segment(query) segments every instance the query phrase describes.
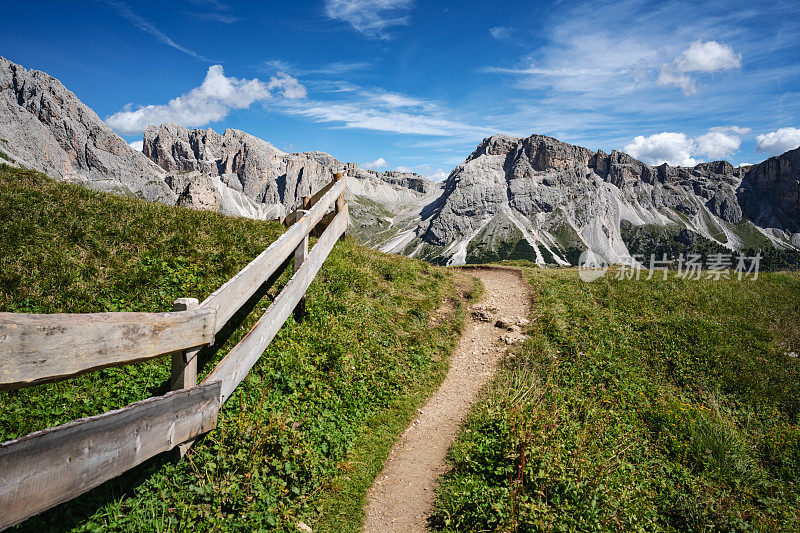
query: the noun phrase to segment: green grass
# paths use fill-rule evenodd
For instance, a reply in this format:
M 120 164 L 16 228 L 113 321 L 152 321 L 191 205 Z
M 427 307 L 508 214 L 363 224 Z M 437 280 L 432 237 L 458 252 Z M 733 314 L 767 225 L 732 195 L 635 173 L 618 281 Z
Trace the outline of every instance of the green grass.
M 762 233 L 757 229 L 753 223 L 744 218 L 738 223 L 730 225 L 736 234 L 741 239 L 743 248 L 767 249 L 773 246 L 772 242 Z
M 427 394 L 441 381 L 462 320 L 458 305 L 447 317 L 431 322 L 435 310 L 455 293 L 452 273 L 419 261 L 368 251 L 348 238 L 337 245 L 308 291 L 306 320 L 300 325 L 290 319 L 222 410 L 218 427 L 196 443 L 189 455 L 179 463 L 166 453 L 68 503 L 30 519 L 18 529 L 28 531 L 69 530 L 81 531 L 272 530 L 295 531 L 298 519 L 310 524 L 359 523 L 365 489 L 388 453 L 389 445 Z M 38 173 L 0 167 L 0 311 L 30 312 L 167 311 L 178 296 L 204 298 L 251 260 L 283 231 L 279 224 L 240 219 L 111 196 L 52 181 Z M 0 439 L 5 440 L 82 416 L 97 414 L 168 390 L 169 357 L 148 362 L 103 370 L 58 383 L 0 393 Z M 251 302 L 254 312 L 239 318 L 217 345 L 200 353 L 202 376 L 243 336 L 287 279 L 285 275 Z M 342 484 L 348 475 L 358 482 Z
M 433 523 L 435 529 L 450 531 L 799 531 L 800 522 L 800 359 L 789 357 L 787 352 L 800 352 L 800 275 L 784 273 L 763 274 L 757 281 L 689 281 L 672 277 L 666 281 L 602 280 L 589 284 L 579 281 L 574 270 L 526 270 L 536 301 L 529 338 L 516 355 L 507 359 L 499 375 L 469 417 L 448 457 L 454 469 L 441 481 Z

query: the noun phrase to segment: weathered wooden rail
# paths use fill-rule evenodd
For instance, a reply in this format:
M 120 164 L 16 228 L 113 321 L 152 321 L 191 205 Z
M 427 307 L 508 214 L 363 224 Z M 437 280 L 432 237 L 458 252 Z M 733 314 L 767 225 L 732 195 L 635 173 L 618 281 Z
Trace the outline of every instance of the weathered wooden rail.
M 313 196 L 303 198 L 303 204 L 284 220 L 289 229 L 262 253 L 202 302 L 184 297 L 175 302 L 172 313 L 113 313 L 41 315 L 0 313 L 0 389 L 10 389 L 63 379 L 110 366 L 127 364 L 172 354 L 172 392 L 129 405 L 123 408 L 40 431 L 0 444 L 0 531 L 61 503 L 66 502 L 160 453 L 179 447 L 183 455 L 195 438 L 215 428 L 220 408 L 256 363 L 289 316 L 303 317 L 305 293 L 349 223 L 348 206 L 344 203 L 345 181 L 340 173 L 336 178 Z M 213 344 L 215 336 L 268 279 L 277 273 L 292 255 L 294 259 L 294 272 L 290 280 L 246 336 L 219 363 L 201 384 L 197 384 L 197 352 L 204 346 Z M 313 231 L 322 234 L 309 252 L 308 241 Z

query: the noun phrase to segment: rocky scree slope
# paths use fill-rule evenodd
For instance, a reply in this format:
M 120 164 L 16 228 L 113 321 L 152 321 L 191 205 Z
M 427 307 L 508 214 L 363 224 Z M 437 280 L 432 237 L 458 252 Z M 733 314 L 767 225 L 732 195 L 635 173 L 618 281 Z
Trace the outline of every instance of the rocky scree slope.
M 513 258 L 528 259 L 538 263 L 575 264 L 582 250 L 590 249 L 612 262 L 631 260 L 626 242 L 632 227 L 646 232 L 705 239 L 731 250 L 769 247 L 800 248 L 800 181 L 800 148 L 747 168 L 736 168 L 724 161 L 701 163 L 692 168 L 647 165 L 622 152 L 595 152 L 538 134 L 524 139 L 498 135 L 485 139 L 472 154 L 447 177 L 441 197 L 423 213 L 423 220 L 386 250 L 449 264 L 456 264 Z

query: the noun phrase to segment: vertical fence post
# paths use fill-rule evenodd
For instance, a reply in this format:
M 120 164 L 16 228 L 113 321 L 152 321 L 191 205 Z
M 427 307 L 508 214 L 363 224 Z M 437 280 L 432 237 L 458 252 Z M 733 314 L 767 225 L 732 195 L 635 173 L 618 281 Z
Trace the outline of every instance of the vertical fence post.
M 171 391 L 190 388 L 197 386 L 197 355 L 201 347 L 190 349 L 172 353 L 172 370 Z M 198 307 L 199 303 L 198 299 L 194 298 L 178 298 L 173 304 L 173 311 L 186 311 L 194 309 Z M 177 446 L 177 458 L 180 459 L 186 454 L 195 440 L 193 439 Z
M 172 354 L 172 373 L 171 390 L 179 390 L 196 386 L 197 378 L 197 355 L 200 347 L 176 352 Z M 186 311 L 194 309 L 200 304 L 196 298 L 178 298 L 173 305 L 173 311 Z
M 307 233 L 301 242 L 294 251 L 294 265 L 293 269 L 295 273 L 297 272 L 305 260 L 308 254 L 308 249 L 309 237 Z M 305 314 L 305 294 L 303 296 L 295 307 L 293 314 L 296 322 L 302 322 Z M 298 218 L 306 215 L 307 211 L 303 210 L 303 211 L 298 212 Z M 311 202 L 306 202 L 306 199 L 311 200 L 307 196 L 304 200 L 304 206 L 307 206 Z
M 343 210 L 345 203 L 344 192 L 337 198 L 335 205 L 335 213 L 338 214 Z M 341 181 L 344 177 L 343 172 L 337 172 L 335 175 L 335 181 Z M 339 239 L 340 241 L 344 239 L 347 234 L 343 232 Z
M 335 206 L 337 215 L 343 208 L 344 206 L 344 192 L 337 198 Z M 343 173 L 337 172 L 335 175 L 335 181 L 339 181 L 343 179 Z

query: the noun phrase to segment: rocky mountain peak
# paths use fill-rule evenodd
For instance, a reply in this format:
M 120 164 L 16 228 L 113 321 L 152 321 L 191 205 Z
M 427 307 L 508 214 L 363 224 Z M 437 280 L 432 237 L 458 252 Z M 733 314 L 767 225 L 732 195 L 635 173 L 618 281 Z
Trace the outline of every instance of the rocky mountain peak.
M 175 201 L 175 196 L 163 180 L 164 172 L 138 151 L 134 150 L 58 80 L 41 71 L 29 70 L 4 58 L 0 58 L 0 150 L 12 164 L 23 165 L 43 172 L 57 179 L 80 183 L 93 188 L 124 194 L 136 194 L 146 199 L 171 203 Z
M 650 166 L 619 150 L 594 152 L 541 134 L 523 138 L 496 135 L 483 140 L 476 149 L 446 180 L 443 192 L 417 230 L 417 239 L 403 243 L 405 253 L 418 253 L 450 263 L 474 262 L 491 258 L 515 257 L 540 262 L 564 264 L 575 260 L 580 250 L 592 249 L 612 261 L 623 261 L 630 257 L 625 228 L 662 228 L 667 232 L 688 232 L 732 251 L 754 245 L 797 246 L 800 241 L 798 222 L 800 218 L 800 149 L 743 170 L 723 161 L 700 163 L 694 167 Z

